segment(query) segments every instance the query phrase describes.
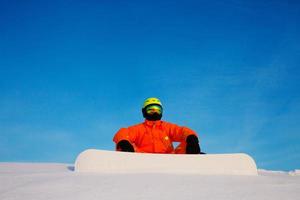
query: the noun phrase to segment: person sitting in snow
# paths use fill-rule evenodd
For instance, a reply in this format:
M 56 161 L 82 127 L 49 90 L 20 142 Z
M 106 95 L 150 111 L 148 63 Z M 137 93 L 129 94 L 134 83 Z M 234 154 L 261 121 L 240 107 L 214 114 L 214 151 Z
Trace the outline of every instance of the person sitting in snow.
M 190 154 L 201 154 L 198 137 L 196 133 L 192 130 L 186 127 L 180 126 L 167 122 L 161 120 L 163 112 L 163 107 L 161 101 L 157 98 L 149 98 L 145 100 L 142 109 L 143 116 L 146 120 L 142 123 L 125 128 L 121 128 L 114 136 L 113 140 L 116 144 L 116 151 L 132 152 L 149 153 Z M 181 142 L 174 150 L 173 142 Z

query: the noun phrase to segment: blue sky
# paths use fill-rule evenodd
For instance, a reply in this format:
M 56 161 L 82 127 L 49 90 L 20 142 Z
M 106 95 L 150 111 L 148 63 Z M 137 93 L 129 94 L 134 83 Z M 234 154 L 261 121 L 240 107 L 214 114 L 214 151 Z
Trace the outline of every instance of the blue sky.
M 253 156 L 259 168 L 278 170 L 291 170 L 300 167 L 300 87 L 299 83 L 300 67 L 300 5 L 295 1 L 237 1 L 233 0 L 223 1 L 107 1 L 0 1 L 0 161 L 37 162 L 74 162 L 76 155 L 84 149 L 93 148 L 114 150 L 112 137 L 120 127 L 126 127 L 143 121 L 140 108 L 145 98 L 152 96 L 159 97 L 164 105 L 164 120 L 193 128 L 200 136 L 203 151 L 210 153 L 222 153 L 245 152 Z

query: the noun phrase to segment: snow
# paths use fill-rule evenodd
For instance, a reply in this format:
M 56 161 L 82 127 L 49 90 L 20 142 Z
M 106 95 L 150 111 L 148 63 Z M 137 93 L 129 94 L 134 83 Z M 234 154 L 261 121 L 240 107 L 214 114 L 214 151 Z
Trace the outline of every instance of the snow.
M 289 172 L 259 170 L 259 176 L 230 176 L 174 174 L 161 174 L 155 173 L 133 174 L 79 173 L 73 171 L 73 165 L 54 163 L 0 163 L 0 200 L 40 200 L 56 199 L 73 200 L 81 199 L 90 200 L 96 199 L 99 200 L 103 199 L 108 200 L 112 199 L 133 200 L 159 200 L 169 199 L 176 200 L 203 199 L 207 200 L 226 199 L 235 200 L 261 199 L 265 200 L 270 199 L 274 200 L 279 199 L 299 199 L 300 193 L 300 170 Z

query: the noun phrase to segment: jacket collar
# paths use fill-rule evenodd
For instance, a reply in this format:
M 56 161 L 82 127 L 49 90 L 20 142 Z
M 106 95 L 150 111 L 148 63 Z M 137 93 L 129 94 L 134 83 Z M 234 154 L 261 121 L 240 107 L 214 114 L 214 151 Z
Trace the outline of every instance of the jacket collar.
M 162 122 L 163 121 L 159 120 L 154 121 L 146 120 L 144 122 L 145 125 L 150 126 L 151 126 L 151 127 L 155 125 L 156 126 L 158 126 L 162 124 Z

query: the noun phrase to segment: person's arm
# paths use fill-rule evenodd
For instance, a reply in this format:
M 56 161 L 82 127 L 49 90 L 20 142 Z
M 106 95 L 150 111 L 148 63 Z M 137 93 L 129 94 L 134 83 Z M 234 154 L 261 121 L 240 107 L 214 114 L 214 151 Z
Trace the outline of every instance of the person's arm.
M 177 153 L 196 154 L 200 154 L 201 152 L 198 136 L 196 132 L 186 127 L 179 126 L 174 124 L 168 124 L 170 129 L 170 136 L 172 140 L 172 141 L 179 142 L 180 142 L 179 146 L 177 147 L 175 152 Z
M 128 128 L 121 128 L 115 135 L 113 139 L 113 140 L 116 144 L 116 149 L 117 151 L 130 152 L 135 152 L 134 147 L 135 146 L 131 143 L 131 139 Z
M 196 135 L 194 136 L 198 137 L 196 132 L 191 129 L 187 127 L 181 126 L 179 126 L 175 124 L 168 123 L 167 125 L 169 129 L 170 137 L 172 140 L 173 141 L 178 142 L 182 142 L 186 141 L 187 137 L 191 135 Z

